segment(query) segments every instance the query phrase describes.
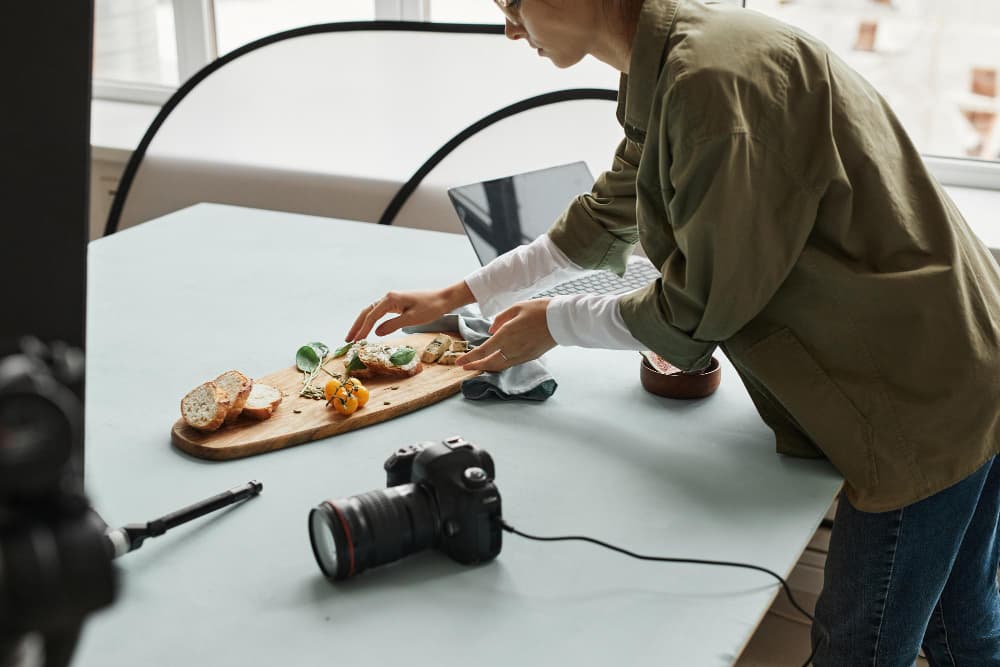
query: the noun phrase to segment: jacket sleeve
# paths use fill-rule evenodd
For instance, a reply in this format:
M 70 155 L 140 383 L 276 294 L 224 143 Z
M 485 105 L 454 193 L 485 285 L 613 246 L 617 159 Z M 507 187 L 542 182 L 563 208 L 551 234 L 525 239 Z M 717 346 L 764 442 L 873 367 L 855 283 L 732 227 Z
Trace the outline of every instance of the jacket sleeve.
M 821 192 L 801 186 L 779 155 L 754 139 L 748 131 L 732 131 L 677 146 L 672 157 L 668 183 L 660 183 L 660 196 L 677 245 L 663 265 L 661 279 L 622 298 L 620 304 L 621 314 L 632 335 L 682 369 L 691 369 L 707 363 L 716 344 L 732 336 L 765 308 L 797 262 L 814 224 Z
M 636 171 L 641 151 L 640 147 L 629 139 L 623 139 L 616 150 L 612 168 L 597 179 L 591 193 L 582 195 L 573 201 L 561 217 L 547 233 L 559 249 L 577 265 L 586 269 L 608 269 L 620 275 L 624 274 L 627 259 L 638 240 L 636 220 Z

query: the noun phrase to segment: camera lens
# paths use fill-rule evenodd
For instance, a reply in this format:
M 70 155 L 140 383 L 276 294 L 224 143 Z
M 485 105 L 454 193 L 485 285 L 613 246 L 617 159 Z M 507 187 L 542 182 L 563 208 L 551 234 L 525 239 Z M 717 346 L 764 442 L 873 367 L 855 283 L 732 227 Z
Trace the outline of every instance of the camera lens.
M 335 576 L 338 568 L 338 561 L 337 546 L 333 534 L 333 527 L 330 521 L 330 512 L 323 511 L 323 506 L 311 510 L 309 517 L 309 528 L 311 541 L 315 558 L 326 576 L 331 577 Z
M 345 579 L 358 574 L 367 569 L 391 562 L 435 545 L 439 532 L 440 521 L 429 493 L 419 484 L 404 484 L 336 500 L 326 501 L 310 511 L 309 522 L 310 537 L 315 559 L 326 576 L 335 579 Z

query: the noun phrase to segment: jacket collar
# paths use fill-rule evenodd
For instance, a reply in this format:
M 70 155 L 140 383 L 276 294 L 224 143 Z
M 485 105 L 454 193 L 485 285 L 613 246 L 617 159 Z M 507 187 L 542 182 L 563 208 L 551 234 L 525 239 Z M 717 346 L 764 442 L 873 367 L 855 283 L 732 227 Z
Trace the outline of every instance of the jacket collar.
M 672 29 L 680 0 L 645 0 L 641 10 L 635 36 L 633 42 L 628 75 L 621 75 L 617 116 L 624 128 L 627 137 L 641 144 L 645 142 L 646 130 L 658 81 L 665 60 L 669 34 Z

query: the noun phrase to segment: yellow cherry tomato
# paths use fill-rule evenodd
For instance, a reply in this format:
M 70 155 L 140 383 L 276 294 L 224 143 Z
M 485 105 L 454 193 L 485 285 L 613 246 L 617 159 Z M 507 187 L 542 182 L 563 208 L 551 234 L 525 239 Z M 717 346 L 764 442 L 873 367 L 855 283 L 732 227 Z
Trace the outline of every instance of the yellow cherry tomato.
M 348 416 L 354 413 L 358 408 L 358 399 L 349 393 L 347 398 L 334 397 L 333 402 L 334 408 L 340 413 Z
M 359 402 L 357 397 L 349 390 L 347 386 L 341 386 L 336 392 L 332 400 L 335 409 L 342 414 L 347 415 L 353 414 L 359 408 Z
M 341 386 L 341 382 L 336 379 L 330 379 L 325 385 L 324 390 L 324 394 L 327 401 L 328 401 L 335 395 L 337 391 Z
M 368 401 L 370 396 L 369 391 L 359 382 L 355 384 L 355 388 L 352 393 L 358 399 L 358 407 L 364 407 Z

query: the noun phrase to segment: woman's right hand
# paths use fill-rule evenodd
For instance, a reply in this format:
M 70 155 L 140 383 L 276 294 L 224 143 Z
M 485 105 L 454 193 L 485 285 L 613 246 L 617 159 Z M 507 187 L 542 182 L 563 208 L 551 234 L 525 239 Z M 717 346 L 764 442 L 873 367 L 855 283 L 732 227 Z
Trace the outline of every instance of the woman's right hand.
M 389 292 L 376 301 L 362 309 L 345 338 L 345 342 L 352 342 L 366 338 L 380 319 L 390 313 L 396 313 L 397 317 L 390 318 L 374 329 L 377 336 L 385 336 L 405 326 L 414 326 L 430 322 L 461 306 L 473 303 L 475 298 L 467 284 L 462 281 L 451 286 L 439 290 L 402 292 Z

